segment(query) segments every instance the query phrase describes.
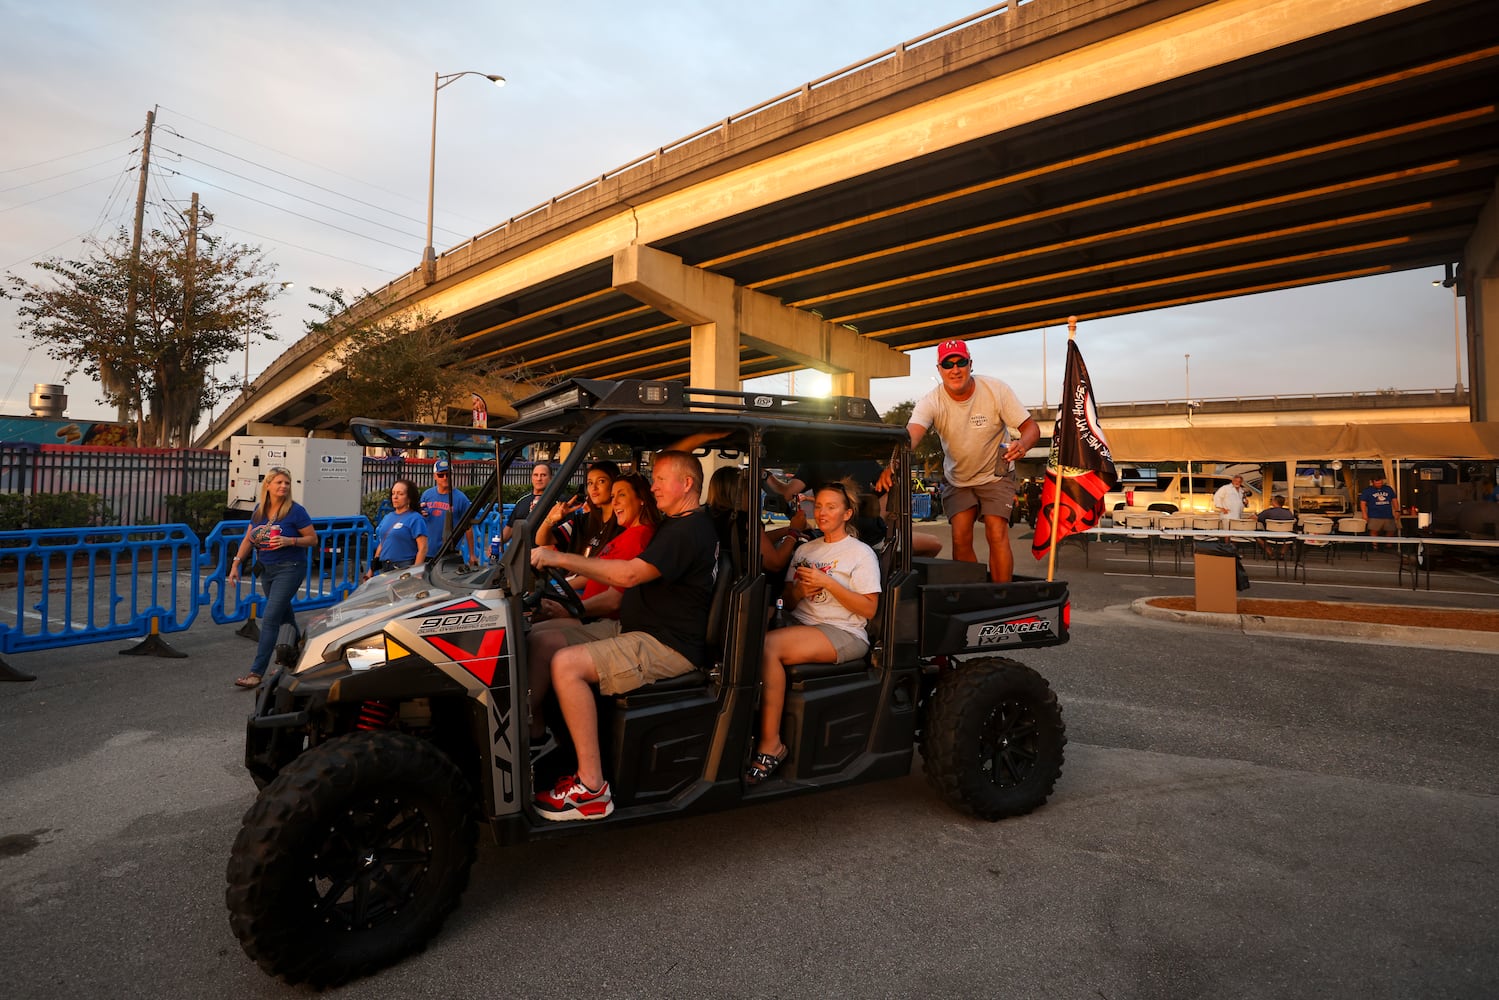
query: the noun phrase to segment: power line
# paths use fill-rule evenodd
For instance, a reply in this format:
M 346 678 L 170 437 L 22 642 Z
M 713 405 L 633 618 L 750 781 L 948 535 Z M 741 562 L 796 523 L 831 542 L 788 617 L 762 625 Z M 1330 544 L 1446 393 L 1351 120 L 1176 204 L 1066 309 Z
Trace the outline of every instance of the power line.
M 22 264 L 30 263 L 58 248 L 74 240 L 86 240 L 90 233 L 85 232 L 67 237 L 42 250 L 6 265 L 0 270 L 7 271 Z
M 166 180 L 153 171 L 148 178 L 148 183 L 155 191 L 157 196 L 155 200 L 148 200 L 147 204 L 155 211 L 159 230 L 164 233 L 171 229 L 186 224 L 168 214 L 170 207 L 169 202 L 179 199 L 166 186 Z
M 3 174 L 25 170 L 81 155 L 111 146 L 126 141 L 133 140 L 135 133 L 123 139 L 117 139 L 101 145 L 25 165 L 10 168 L 0 169 L 0 174 Z
M 316 224 L 325 226 L 355 237 L 377 243 L 405 253 L 410 251 L 410 247 L 401 246 L 308 216 L 203 179 L 175 170 L 170 170 L 171 173 L 244 199 L 294 216 Z
M 25 353 L 5 394 L 7 400 L 11 399 L 15 389 L 16 383 L 29 365 L 32 355 L 38 345 L 33 343 L 27 348 Z
M 208 167 L 221 173 L 256 184 L 269 190 L 348 217 L 366 223 L 415 239 L 420 238 L 420 234 L 410 233 L 371 219 L 356 215 L 338 208 L 265 183 L 254 178 L 225 169 L 216 165 L 187 155 L 175 150 L 168 149 L 165 151 L 184 160 Z
M 123 191 L 125 179 L 130 176 L 133 169 L 133 165 L 128 165 L 117 175 L 115 184 L 110 193 L 106 198 L 93 224 L 89 229 L 89 233 L 97 236 L 98 231 L 108 219 L 110 208 Z
M 28 201 L 0 209 L 0 214 L 39 203 L 92 185 L 110 178 L 106 175 L 63 190 Z
M 354 182 L 374 190 L 380 191 L 407 202 L 418 203 L 407 194 L 382 187 L 333 169 L 324 165 L 297 156 L 221 128 L 205 121 L 193 117 L 177 110 L 158 105 L 158 108 L 245 142 L 293 160 Z
M 172 134 L 184 140 L 266 171 L 289 179 L 335 196 L 394 216 L 401 219 L 423 225 L 425 220 L 405 215 L 373 203 L 365 201 L 256 161 L 216 147 L 172 130 Z M 465 239 L 467 234 L 446 227 L 438 226 L 436 228 L 450 235 Z M 213 166 L 201 160 L 193 160 L 206 165 Z M 179 154 L 185 158 L 192 159 L 184 154 Z
M 118 155 L 108 159 L 60 173 L 0 190 L 0 194 L 4 194 L 21 189 L 78 173 L 111 163 L 118 159 Z
M 261 240 L 350 264 L 386 275 L 394 276 L 402 272 L 335 255 L 274 237 L 264 235 L 236 226 L 226 224 L 216 219 L 215 226 L 231 232 L 236 232 Z

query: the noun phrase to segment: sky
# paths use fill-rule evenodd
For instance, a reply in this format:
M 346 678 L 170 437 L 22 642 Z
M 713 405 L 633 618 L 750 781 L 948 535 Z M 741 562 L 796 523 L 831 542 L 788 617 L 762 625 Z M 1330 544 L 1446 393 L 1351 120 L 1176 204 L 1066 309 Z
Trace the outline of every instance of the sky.
M 0 271 L 34 278 L 33 260 L 75 257 L 132 222 L 144 116 L 157 109 L 146 225 L 177 225 L 195 190 L 224 239 L 262 246 L 289 288 L 277 301 L 276 342 L 257 343 L 222 367 L 224 375 L 258 374 L 304 332 L 315 287 L 370 291 L 419 265 L 424 241 L 434 73 L 469 70 L 506 76 L 503 90 L 475 76 L 458 79 L 438 95 L 435 239 L 439 252 L 620 164 L 787 90 L 984 9 L 977 0 L 765 0 L 747 5 L 665 0 L 416 4 L 386 0 L 235 3 L 165 0 L 142 6 L 87 0 L 0 0 L 0 98 L 7 141 L 0 155 Z M 1264 395 L 1448 388 L 1456 382 L 1453 297 L 1430 269 L 1082 323 L 1078 336 L 1100 403 Z M 33 383 L 65 383 L 71 419 L 113 419 L 84 375 L 71 377 L 20 331 L 12 305 L 0 301 L 0 414 L 25 414 Z M 1008 380 L 1028 406 L 1057 402 L 1067 331 L 1054 327 L 975 342 L 975 370 Z M 877 381 L 871 394 L 879 407 L 919 396 L 935 385 L 933 350 L 912 353 L 912 377 Z M 806 372 L 796 378 L 799 393 L 826 383 Z M 781 375 L 753 387 L 786 390 L 790 380 Z

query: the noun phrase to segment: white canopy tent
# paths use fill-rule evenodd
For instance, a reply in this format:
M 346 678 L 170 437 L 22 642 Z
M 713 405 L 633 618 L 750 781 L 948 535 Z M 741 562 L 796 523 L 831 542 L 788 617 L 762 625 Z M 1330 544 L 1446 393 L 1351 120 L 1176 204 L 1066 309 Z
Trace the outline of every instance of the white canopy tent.
M 1105 429 L 1114 461 L 1169 461 L 1186 462 L 1286 464 L 1287 495 L 1293 497 L 1296 465 L 1303 460 L 1374 459 L 1382 462 L 1388 480 L 1400 491 L 1398 463 L 1406 459 L 1499 461 L 1499 423 L 1416 423 L 1316 425 L 1277 425 L 1233 427 L 1133 428 Z

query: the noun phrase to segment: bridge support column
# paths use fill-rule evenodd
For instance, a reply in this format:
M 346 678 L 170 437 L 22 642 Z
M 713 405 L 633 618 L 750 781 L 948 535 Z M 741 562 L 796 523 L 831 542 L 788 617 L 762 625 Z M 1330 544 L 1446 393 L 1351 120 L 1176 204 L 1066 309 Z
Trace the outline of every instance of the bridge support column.
M 694 324 L 691 329 L 691 351 L 689 383 L 694 387 L 736 391 L 740 390 L 738 339 L 731 321 Z
M 832 376 L 831 391 L 833 395 L 860 397 L 868 398 L 870 390 L 870 378 L 861 372 L 853 371 L 834 373 Z
M 1499 421 L 1499 183 L 1481 211 L 1472 236 L 1467 243 L 1460 266 L 1458 291 L 1465 294 L 1471 418 L 1476 421 Z
M 681 259 L 649 247 L 632 245 L 613 254 L 614 287 L 692 327 L 691 383 L 696 387 L 738 390 L 740 342 L 803 366 L 833 374 L 835 393 L 867 396 L 870 378 L 909 375 L 909 357 L 848 328 L 824 321 L 810 313 L 787 306 L 773 296 L 738 286 L 728 277 L 684 264 Z

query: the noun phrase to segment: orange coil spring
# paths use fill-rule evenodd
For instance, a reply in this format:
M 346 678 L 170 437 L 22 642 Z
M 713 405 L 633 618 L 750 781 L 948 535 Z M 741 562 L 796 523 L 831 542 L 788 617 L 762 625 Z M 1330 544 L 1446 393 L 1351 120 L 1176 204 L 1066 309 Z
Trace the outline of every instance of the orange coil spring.
M 394 703 L 382 701 L 367 701 L 362 703 L 356 728 L 361 731 L 372 731 L 392 728 L 398 709 Z

